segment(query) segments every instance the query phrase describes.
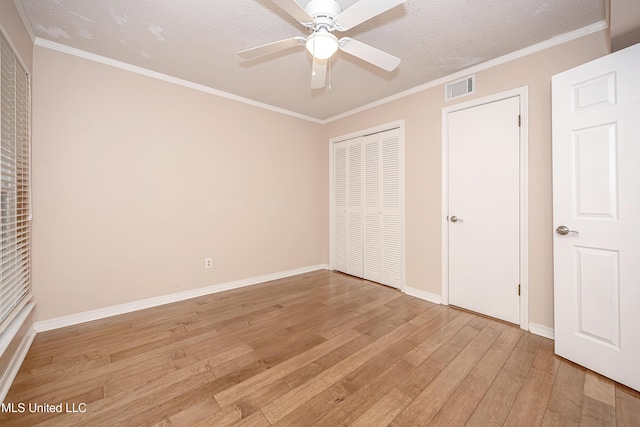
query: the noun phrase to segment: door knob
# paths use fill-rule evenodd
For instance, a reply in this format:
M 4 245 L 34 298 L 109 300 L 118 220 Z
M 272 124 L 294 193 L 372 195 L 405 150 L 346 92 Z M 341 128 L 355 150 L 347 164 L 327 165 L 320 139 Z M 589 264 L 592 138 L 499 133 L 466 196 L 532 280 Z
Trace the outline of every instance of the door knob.
M 556 233 L 560 235 L 566 235 L 570 233 L 574 233 L 579 234 L 579 232 L 574 230 L 570 230 L 568 227 L 564 226 L 560 226 L 555 229 Z
M 464 221 L 462 219 L 455 216 L 451 216 L 450 219 L 450 221 L 455 223 L 456 222 L 460 221 L 460 222 Z

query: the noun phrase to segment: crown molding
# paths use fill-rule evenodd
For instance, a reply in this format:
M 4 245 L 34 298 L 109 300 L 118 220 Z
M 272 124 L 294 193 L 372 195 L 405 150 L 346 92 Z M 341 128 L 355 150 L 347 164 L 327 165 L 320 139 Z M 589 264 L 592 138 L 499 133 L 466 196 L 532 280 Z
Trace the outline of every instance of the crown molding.
M 185 87 L 224 98 L 267 110 L 289 116 L 320 124 L 323 122 L 319 119 L 256 101 L 193 82 L 161 73 L 92 53 L 75 48 L 59 43 L 37 37 L 35 37 L 34 45 L 82 58 L 88 60 L 128 71 Z
M 450 81 L 500 65 L 580 38 L 608 28 L 607 20 L 603 20 L 590 25 L 552 38 L 525 48 L 459 71 L 396 94 L 334 116 L 324 119 L 309 116 L 236 95 L 203 85 L 126 63 L 78 49 L 59 43 L 37 37 L 34 40 L 34 45 L 46 48 L 136 73 L 228 99 L 314 123 L 324 125 L 350 116 L 444 84 Z
M 531 46 L 473 66 L 435 80 L 426 83 L 396 94 L 357 108 L 323 120 L 321 124 L 326 124 L 388 103 L 444 84 L 462 77 L 495 67 L 502 64 L 554 47 L 608 28 L 607 22 L 603 20 L 596 23 L 552 38 Z

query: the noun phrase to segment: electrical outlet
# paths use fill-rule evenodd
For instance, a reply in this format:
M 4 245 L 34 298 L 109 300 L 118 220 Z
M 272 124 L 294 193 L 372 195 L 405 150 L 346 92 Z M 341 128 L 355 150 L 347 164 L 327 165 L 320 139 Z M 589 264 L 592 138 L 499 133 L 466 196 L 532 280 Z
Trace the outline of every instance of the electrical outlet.
M 212 262 L 212 258 L 206 258 L 205 261 L 205 268 L 212 268 L 213 264 Z

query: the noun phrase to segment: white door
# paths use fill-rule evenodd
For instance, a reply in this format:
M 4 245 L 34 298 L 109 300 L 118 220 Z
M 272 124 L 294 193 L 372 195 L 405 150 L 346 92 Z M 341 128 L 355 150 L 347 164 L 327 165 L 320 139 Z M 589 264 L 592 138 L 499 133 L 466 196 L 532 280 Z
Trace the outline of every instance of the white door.
M 364 278 L 373 281 L 381 283 L 383 281 L 382 266 L 383 253 L 381 216 L 382 216 L 380 183 L 381 175 L 380 134 L 368 135 L 364 137 L 364 166 L 365 176 L 364 183 L 365 203 L 364 226 Z
M 640 44 L 553 76 L 553 171 L 555 350 L 557 354 L 640 391 L 640 199 Z
M 334 254 L 334 269 L 359 277 L 363 277 L 363 249 L 362 168 L 362 137 L 333 144 L 334 202 L 333 206 L 334 214 L 334 236 L 333 240 Z
M 363 203 L 362 166 L 363 158 L 362 137 L 359 137 L 346 141 L 347 155 L 347 231 L 348 235 L 347 240 L 347 266 L 346 273 L 359 277 L 363 277 Z
M 398 288 L 401 286 L 401 255 L 402 243 L 400 173 L 400 133 L 398 128 L 365 136 L 363 141 L 364 159 L 364 272 L 363 278 Z
M 347 142 L 341 142 L 333 144 L 333 180 L 334 184 L 333 191 L 333 208 L 334 212 L 333 233 L 333 266 L 335 270 L 347 272 L 348 268 L 348 208 L 347 199 L 348 195 L 347 180 Z
M 448 149 L 449 153 L 448 176 L 448 257 L 449 303 L 464 308 L 514 323 L 520 323 L 519 290 L 520 264 L 520 129 L 519 124 L 520 100 L 518 96 L 450 113 L 448 117 Z
M 332 194 L 333 198 L 332 249 L 333 269 L 397 288 L 402 287 L 402 252 L 403 246 L 402 199 L 402 171 L 401 167 L 402 155 L 401 133 L 398 127 L 333 143 L 333 159 Z

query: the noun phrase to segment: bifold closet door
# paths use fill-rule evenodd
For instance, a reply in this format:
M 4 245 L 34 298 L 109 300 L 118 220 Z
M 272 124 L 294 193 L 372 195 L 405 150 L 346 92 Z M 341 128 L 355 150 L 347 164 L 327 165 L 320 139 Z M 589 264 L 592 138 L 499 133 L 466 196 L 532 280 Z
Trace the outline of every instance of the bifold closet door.
M 347 214 L 348 210 L 347 201 L 347 142 L 340 142 L 333 145 L 334 168 L 333 174 L 334 188 L 334 215 L 333 260 L 335 270 L 347 273 L 348 268 L 348 229 Z
M 334 144 L 334 256 L 334 269 L 349 274 L 359 277 L 363 277 L 363 247 L 362 170 L 362 137 Z
M 337 143 L 333 145 L 334 166 L 334 269 L 356 276 L 394 287 L 401 287 L 401 209 L 400 182 L 401 178 L 399 128 Z
M 347 200 L 348 208 L 348 264 L 347 273 L 359 277 L 363 277 L 363 167 L 363 154 L 362 137 L 358 137 L 347 142 L 348 180 L 348 196 Z
M 401 226 L 400 191 L 400 156 L 399 133 L 398 128 L 387 131 L 366 136 L 363 141 L 364 153 L 364 204 L 365 208 L 363 237 L 364 263 L 364 278 L 394 287 L 401 287 Z

